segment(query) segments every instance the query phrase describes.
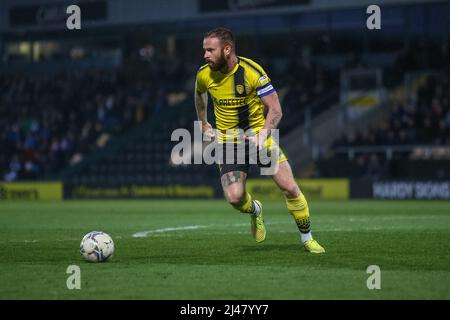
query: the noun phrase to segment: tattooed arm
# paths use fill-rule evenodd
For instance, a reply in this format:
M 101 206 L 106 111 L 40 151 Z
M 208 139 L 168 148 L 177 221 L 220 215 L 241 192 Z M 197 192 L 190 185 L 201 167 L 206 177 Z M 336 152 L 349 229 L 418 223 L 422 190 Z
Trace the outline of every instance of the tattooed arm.
M 276 92 L 272 92 L 272 93 L 262 98 L 261 99 L 264 104 L 268 109 L 267 117 L 266 118 L 264 128 L 260 130 L 257 136 L 250 137 L 246 135 L 246 139 L 254 143 L 260 148 L 263 146 L 266 140 L 270 136 L 272 128 L 276 130 L 282 117 L 282 111 L 278 96 Z
M 208 97 L 206 92 L 203 93 L 199 93 L 197 89 L 197 84 L 196 84 L 194 92 L 194 101 L 198 119 L 200 121 L 203 123 L 207 122 L 207 109 L 206 111 L 208 101 Z
M 277 128 L 282 117 L 282 111 L 278 96 L 276 92 L 272 92 L 272 93 L 266 96 L 261 99 L 264 104 L 268 109 L 268 113 L 265 122 L 264 129 L 268 129 L 269 134 L 271 129 L 275 129 Z
M 197 91 L 197 87 L 196 86 L 194 93 L 194 101 L 198 120 L 201 121 L 202 132 L 210 136 L 211 137 L 215 136 L 214 135 L 211 124 L 207 121 L 207 111 L 208 97 L 207 92 L 205 92 L 201 94 Z

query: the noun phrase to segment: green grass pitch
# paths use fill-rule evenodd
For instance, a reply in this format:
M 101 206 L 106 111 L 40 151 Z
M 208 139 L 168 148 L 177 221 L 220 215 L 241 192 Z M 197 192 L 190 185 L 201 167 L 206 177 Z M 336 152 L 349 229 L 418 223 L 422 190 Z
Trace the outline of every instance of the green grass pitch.
M 223 200 L 150 200 L 146 201 L 73 201 L 48 203 L 22 202 L 0 202 L 0 299 L 341 299 L 450 299 L 450 202 L 388 201 L 310 201 L 313 235 L 328 251 L 322 255 L 307 254 L 300 244 L 298 231 L 283 201 L 263 202 L 267 233 L 266 241 L 258 245 L 251 237 L 249 217 L 235 211 Z M 88 263 L 83 261 L 79 253 L 79 245 L 82 237 L 91 230 L 103 230 L 114 238 L 116 249 L 113 259 L 106 263 Z M 79 265 L 81 272 L 81 290 L 69 290 L 65 283 L 70 275 L 65 272 L 69 265 Z M 368 276 L 367 267 L 371 265 L 379 265 L 381 272 L 381 289 L 369 290 L 366 285 Z M 132 237 L 139 232 L 147 237 Z

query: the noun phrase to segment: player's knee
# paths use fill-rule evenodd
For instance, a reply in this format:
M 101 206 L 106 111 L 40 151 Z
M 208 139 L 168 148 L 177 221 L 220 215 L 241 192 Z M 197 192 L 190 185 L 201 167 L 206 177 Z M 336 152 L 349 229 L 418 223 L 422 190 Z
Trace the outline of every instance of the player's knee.
M 240 206 L 244 201 L 244 194 L 241 192 L 228 192 L 226 195 L 227 201 L 233 206 Z
M 300 190 L 296 183 L 287 186 L 281 189 L 284 195 L 288 198 L 297 198 L 300 194 Z
M 238 207 L 241 206 L 244 200 L 243 197 L 230 197 L 232 198 L 228 198 L 228 202 L 234 207 Z

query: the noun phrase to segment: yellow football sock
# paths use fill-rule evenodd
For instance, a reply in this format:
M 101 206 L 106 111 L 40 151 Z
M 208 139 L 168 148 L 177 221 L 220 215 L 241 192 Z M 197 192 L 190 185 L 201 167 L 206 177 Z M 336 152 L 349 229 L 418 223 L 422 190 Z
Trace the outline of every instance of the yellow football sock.
M 252 214 L 254 210 L 253 205 L 253 203 L 251 195 L 247 192 L 245 194 L 244 201 L 239 205 L 233 205 L 233 207 L 243 213 L 247 213 Z
M 294 218 L 297 225 L 301 233 L 308 233 L 311 231 L 309 215 L 309 210 L 308 205 L 306 199 L 301 192 L 297 198 L 291 198 L 293 199 L 286 198 L 286 202 L 288 210 Z

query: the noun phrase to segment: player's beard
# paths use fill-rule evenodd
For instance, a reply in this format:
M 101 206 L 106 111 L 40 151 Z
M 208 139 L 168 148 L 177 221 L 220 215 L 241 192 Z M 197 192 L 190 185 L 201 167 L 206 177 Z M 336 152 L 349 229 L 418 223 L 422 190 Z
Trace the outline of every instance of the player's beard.
M 209 64 L 209 67 L 214 71 L 218 71 L 224 69 L 227 65 L 227 61 L 224 54 L 223 50 L 221 51 L 221 55 L 220 57 L 216 63 L 211 62 L 211 64 Z

